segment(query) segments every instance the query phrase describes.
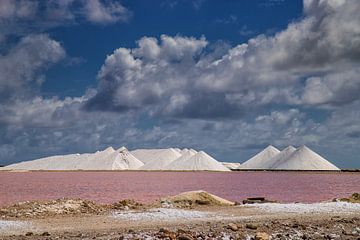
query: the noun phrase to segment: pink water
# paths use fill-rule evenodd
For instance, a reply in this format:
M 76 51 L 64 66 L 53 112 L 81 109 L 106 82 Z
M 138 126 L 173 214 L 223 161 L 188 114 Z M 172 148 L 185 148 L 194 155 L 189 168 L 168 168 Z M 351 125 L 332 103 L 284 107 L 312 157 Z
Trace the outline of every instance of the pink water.
M 111 203 L 122 199 L 129 198 L 144 202 L 150 202 L 163 196 L 177 194 L 181 192 L 201 189 L 231 200 L 238 201 L 248 197 L 262 196 L 283 202 L 313 202 L 348 196 L 354 192 L 360 192 L 360 173 L 321 173 L 287 172 L 236 172 L 228 173 L 206 172 L 28 172 L 22 173 L 0 172 L 0 206 L 28 200 L 43 200 L 61 198 L 80 198 L 92 200 L 103 203 Z

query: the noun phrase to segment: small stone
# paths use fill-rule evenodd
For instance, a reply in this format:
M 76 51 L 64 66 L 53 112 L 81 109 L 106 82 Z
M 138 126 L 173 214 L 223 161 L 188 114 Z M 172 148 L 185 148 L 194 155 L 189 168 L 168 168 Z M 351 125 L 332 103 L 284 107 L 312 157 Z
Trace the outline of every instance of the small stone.
M 28 232 L 24 235 L 27 236 L 32 236 L 33 234 L 33 232 Z
M 255 224 L 249 223 L 247 225 L 246 223 L 246 228 L 250 229 L 255 230 L 258 228 Z
M 258 232 L 257 234 L 256 232 L 255 239 L 256 240 L 270 240 L 270 238 L 269 234 L 268 234 L 264 232 Z
M 40 235 L 43 236 L 50 236 L 50 233 L 48 232 L 44 232 Z
M 232 230 L 233 231 L 238 231 L 238 229 L 239 229 L 237 225 L 233 223 L 229 223 L 227 227 L 227 228 Z

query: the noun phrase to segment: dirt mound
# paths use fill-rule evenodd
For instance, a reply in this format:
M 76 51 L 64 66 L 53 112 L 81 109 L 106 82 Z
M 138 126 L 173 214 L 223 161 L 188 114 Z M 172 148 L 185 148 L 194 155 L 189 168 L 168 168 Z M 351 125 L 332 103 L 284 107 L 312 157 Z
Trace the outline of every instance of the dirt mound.
M 165 198 L 161 199 L 162 206 L 163 205 L 168 205 L 178 207 L 190 207 L 198 205 L 223 206 L 228 206 L 235 205 L 235 203 L 222 198 L 204 191 L 192 191 L 188 192 L 185 192 L 178 195 L 172 196 Z
M 111 209 L 118 210 L 135 210 L 144 209 L 145 207 L 146 206 L 142 204 L 131 199 L 124 199 L 126 200 L 122 200 L 111 205 Z
M 58 215 L 65 215 L 88 214 L 99 214 L 108 210 L 110 207 L 103 205 L 99 205 L 93 202 L 79 199 L 57 199 L 59 200 L 45 201 L 28 201 L 19 203 L 0 209 L 0 216 L 4 218 L 39 218 Z
M 340 201 L 354 203 L 360 203 L 360 193 L 354 193 L 348 198 L 333 199 L 336 201 Z

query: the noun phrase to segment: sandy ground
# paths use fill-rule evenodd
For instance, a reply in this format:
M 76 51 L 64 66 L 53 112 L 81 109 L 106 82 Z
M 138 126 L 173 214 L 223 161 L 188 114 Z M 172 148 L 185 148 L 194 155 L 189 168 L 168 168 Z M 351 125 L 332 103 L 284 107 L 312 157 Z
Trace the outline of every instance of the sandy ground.
M 189 208 L 164 208 L 160 206 L 150 206 L 146 208 L 124 209 L 108 209 L 108 211 L 92 212 L 83 211 L 75 214 L 41 215 L 22 215 L 10 217 L 3 215 L 0 221 L 0 239 L 184 239 L 313 239 L 360 239 L 360 203 L 337 203 L 300 204 L 265 204 L 230 206 L 193 206 Z

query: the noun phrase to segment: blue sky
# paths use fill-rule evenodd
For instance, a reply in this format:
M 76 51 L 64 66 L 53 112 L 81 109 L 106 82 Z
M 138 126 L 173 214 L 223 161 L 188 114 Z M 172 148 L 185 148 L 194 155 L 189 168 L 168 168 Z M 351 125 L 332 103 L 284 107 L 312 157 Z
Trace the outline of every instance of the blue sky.
M 78 152 L 92 152 L 110 145 L 117 147 L 124 145 L 131 149 L 139 147 L 189 147 L 205 150 L 219 160 L 243 162 L 253 154 L 270 144 L 283 148 L 289 145 L 307 145 L 340 167 L 347 168 L 360 167 L 359 151 L 360 127 L 360 81 L 359 77 L 360 43 L 360 3 L 355 0 L 304 1 L 276 0 L 241 1 L 189 0 L 145 1 L 83 0 L 39 1 L 0 0 L 0 165 L 51 155 Z

